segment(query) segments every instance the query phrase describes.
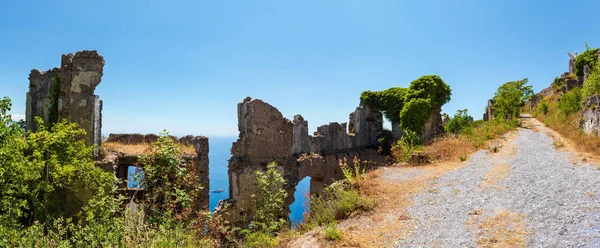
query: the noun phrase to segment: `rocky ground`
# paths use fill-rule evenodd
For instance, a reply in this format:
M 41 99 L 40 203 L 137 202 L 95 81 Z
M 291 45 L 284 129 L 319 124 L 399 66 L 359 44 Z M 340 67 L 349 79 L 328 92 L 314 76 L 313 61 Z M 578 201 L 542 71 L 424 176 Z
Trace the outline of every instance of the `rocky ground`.
M 480 151 L 475 153 L 466 161 L 461 163 L 405 168 L 390 167 L 379 170 L 377 174 L 382 184 L 376 190 L 380 190 L 378 207 L 375 211 L 343 221 L 338 226 L 345 234 L 345 242 L 334 244 L 303 237 L 303 246 L 420 247 L 600 247 L 600 163 L 583 154 L 575 152 L 568 143 L 534 119 L 524 118 L 525 127 L 506 136 L 497 151 Z

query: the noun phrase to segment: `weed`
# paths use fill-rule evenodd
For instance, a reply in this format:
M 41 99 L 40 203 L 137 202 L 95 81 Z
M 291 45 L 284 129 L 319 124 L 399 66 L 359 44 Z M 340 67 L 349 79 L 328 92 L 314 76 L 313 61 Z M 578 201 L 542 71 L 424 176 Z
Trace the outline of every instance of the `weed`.
M 464 161 L 463 162 L 467 160 L 467 156 L 464 152 L 462 155 L 461 153 L 460 160 L 460 161 Z
M 336 222 L 332 222 L 326 226 L 325 231 L 325 236 L 328 240 L 333 241 L 337 241 L 343 239 L 343 234 L 337 229 L 337 225 Z

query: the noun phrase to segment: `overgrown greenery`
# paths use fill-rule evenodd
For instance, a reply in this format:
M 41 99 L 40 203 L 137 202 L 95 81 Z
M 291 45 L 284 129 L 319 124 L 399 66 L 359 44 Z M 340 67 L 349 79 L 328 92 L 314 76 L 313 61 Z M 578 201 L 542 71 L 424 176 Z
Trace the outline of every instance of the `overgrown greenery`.
M 285 220 L 283 210 L 287 196 L 287 193 L 284 188 L 285 180 L 277 170 L 277 165 L 274 161 L 268 164 L 266 172 L 258 171 L 255 172 L 256 180 L 255 185 L 259 191 L 252 195 L 255 213 L 255 218 L 252 225 L 252 229 L 269 234 L 273 234 L 288 223 L 286 219 Z
M 448 122 L 444 128 L 447 133 L 452 133 L 456 134 L 460 133 L 463 129 L 470 127 L 472 123 L 472 119 L 468 114 L 468 110 L 466 109 L 462 109 L 464 110 L 457 110 L 456 114 L 451 118 L 450 118 Z
M 597 66 L 592 67 L 591 72 L 587 79 L 584 83 L 582 91 L 582 96 L 584 100 L 586 100 L 590 97 L 596 95 L 600 95 L 600 64 L 595 65 Z
M 533 95 L 533 90 L 531 85 L 527 85 L 528 79 L 526 78 L 521 80 L 516 81 L 508 82 L 500 86 L 495 94 L 494 99 L 493 108 L 494 114 L 494 118 L 505 118 L 516 119 L 519 117 L 521 109 L 524 105 Z
M 595 67 L 598 61 L 598 53 L 599 49 L 598 48 L 592 49 L 588 47 L 586 47 L 586 51 L 579 55 L 577 57 L 575 61 L 575 67 L 576 75 L 579 76 L 583 76 L 584 74 L 584 66 L 587 65 L 591 68 L 590 69 Z
M 202 188 L 199 183 L 195 166 L 191 163 L 187 163 L 182 159 L 183 153 L 180 146 L 176 144 L 174 140 L 171 138 L 166 130 L 161 133 L 159 138 L 156 143 L 152 146 L 151 152 L 141 157 L 144 166 L 144 185 L 150 191 L 145 195 L 144 208 L 148 222 L 155 225 L 159 225 L 171 222 L 189 224 L 189 221 L 202 214 L 193 209 L 199 209 L 199 206 L 193 206 L 194 200 L 199 199 Z
M 575 113 L 581 110 L 582 106 L 582 89 L 578 87 L 576 87 L 569 91 L 567 92 L 561 96 L 558 102 L 558 107 L 561 113 L 567 116 Z M 547 109 L 546 112 L 547 114 Z
M 399 124 L 401 129 L 411 130 L 419 135 L 423 130 L 423 127 L 433 111 L 439 108 L 450 100 L 451 94 L 451 89 L 438 75 L 423 76 L 411 82 L 409 88 L 394 87 L 383 91 L 366 91 L 361 93 L 361 102 L 379 110 L 383 111 L 385 117 L 395 125 Z

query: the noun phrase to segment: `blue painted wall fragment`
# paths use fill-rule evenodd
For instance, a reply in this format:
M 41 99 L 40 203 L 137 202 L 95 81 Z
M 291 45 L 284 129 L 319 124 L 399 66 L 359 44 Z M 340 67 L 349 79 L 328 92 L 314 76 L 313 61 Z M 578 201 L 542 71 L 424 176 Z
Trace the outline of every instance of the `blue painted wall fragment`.
M 144 177 L 144 173 L 142 168 L 140 167 L 134 166 L 132 165 L 128 167 L 128 183 L 127 185 L 128 189 L 144 189 L 143 181 Z

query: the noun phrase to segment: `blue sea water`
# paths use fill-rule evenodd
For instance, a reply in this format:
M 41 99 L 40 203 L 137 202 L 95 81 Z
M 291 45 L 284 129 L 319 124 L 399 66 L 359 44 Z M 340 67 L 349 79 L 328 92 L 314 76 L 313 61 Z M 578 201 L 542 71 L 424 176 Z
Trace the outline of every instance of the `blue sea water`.
M 221 192 L 210 192 L 210 210 L 213 211 L 220 200 L 229 198 L 229 185 L 227 168 L 229 160 L 231 156 L 230 150 L 232 143 L 236 141 L 238 137 L 209 137 L 209 164 L 210 190 L 213 191 L 221 189 L 225 190 Z M 294 203 L 290 205 L 291 212 L 289 216 L 291 223 L 300 223 L 307 206 L 306 205 L 306 195 L 309 190 L 310 184 L 310 178 L 308 177 L 299 182 L 299 183 L 294 194 L 295 199 Z

